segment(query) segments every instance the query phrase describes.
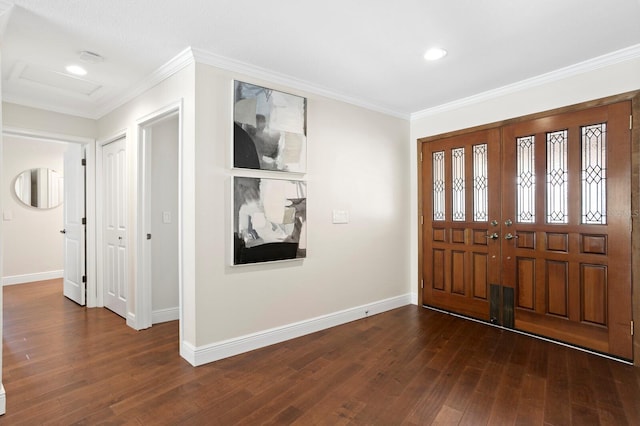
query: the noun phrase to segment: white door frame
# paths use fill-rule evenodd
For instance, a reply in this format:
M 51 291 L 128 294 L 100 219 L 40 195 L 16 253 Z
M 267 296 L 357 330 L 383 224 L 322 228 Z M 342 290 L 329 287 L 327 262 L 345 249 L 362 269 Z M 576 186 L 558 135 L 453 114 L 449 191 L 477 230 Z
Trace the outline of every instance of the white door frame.
M 182 296 L 183 280 L 183 247 L 182 208 L 183 204 L 182 181 L 183 172 L 182 157 L 182 129 L 183 105 L 181 100 L 168 105 L 154 112 L 143 117 L 137 121 L 138 149 L 138 175 L 137 236 L 137 245 L 139 249 L 136 261 L 137 274 L 135 299 L 136 303 L 136 329 L 152 327 L 151 247 L 147 240 L 147 236 L 151 228 L 151 175 L 151 143 L 150 127 L 169 118 L 178 116 L 178 259 L 179 324 L 180 342 L 182 338 L 183 300 Z
M 96 142 L 95 157 L 95 220 L 95 228 L 96 236 L 95 240 L 96 252 L 96 296 L 96 307 L 104 307 L 104 251 L 103 246 L 104 240 L 102 231 L 104 218 L 103 207 L 103 152 L 104 146 L 120 139 L 127 139 L 127 134 L 126 130 L 122 130 L 107 138 Z M 130 299 L 127 294 L 127 325 L 135 328 L 129 321 L 129 313 L 131 310 L 129 304 Z
M 85 214 L 86 218 L 86 270 L 87 282 L 86 307 L 97 307 L 96 292 L 96 207 L 95 180 L 96 166 L 96 142 L 94 139 L 16 127 L 6 126 L 2 129 L 3 135 L 53 142 L 58 142 L 77 143 L 85 145 L 86 149 L 85 153 L 86 163 L 86 177 L 85 186 L 86 196 L 85 200 L 86 208 Z

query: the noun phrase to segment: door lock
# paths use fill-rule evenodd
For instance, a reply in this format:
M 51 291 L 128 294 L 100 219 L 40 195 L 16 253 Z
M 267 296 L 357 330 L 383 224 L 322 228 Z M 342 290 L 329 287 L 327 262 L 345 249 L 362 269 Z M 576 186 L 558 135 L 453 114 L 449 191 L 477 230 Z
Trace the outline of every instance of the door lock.
M 513 223 L 511 219 L 507 219 L 505 222 L 506 227 L 507 226 L 511 226 Z

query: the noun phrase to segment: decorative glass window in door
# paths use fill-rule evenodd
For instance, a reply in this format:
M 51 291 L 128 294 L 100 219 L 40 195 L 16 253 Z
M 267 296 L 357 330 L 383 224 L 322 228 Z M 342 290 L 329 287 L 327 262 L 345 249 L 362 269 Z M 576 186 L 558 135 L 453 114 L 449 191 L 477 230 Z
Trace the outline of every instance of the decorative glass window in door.
M 438 151 L 432 154 L 433 191 L 433 221 L 445 221 L 445 155 L 444 151 Z
M 582 142 L 582 169 L 581 173 L 582 189 L 582 224 L 607 224 L 606 213 L 606 173 L 607 169 L 606 164 L 606 123 L 602 123 L 583 127 L 581 136 Z
M 465 169 L 464 148 L 456 148 L 451 150 L 452 160 L 452 217 L 453 221 L 465 221 L 466 217 L 465 206 Z
M 474 205 L 474 221 L 481 222 L 488 220 L 488 147 L 486 143 L 473 146 L 473 165 Z
M 568 190 L 567 155 L 568 133 L 567 129 L 559 131 L 547 133 L 547 209 L 546 214 L 547 223 L 554 224 L 564 224 L 568 223 Z
M 516 147 L 517 153 L 516 157 L 517 167 L 517 208 L 516 221 L 520 223 L 535 223 L 535 210 L 536 206 L 535 192 L 536 188 L 535 177 L 535 136 L 518 137 L 516 141 Z

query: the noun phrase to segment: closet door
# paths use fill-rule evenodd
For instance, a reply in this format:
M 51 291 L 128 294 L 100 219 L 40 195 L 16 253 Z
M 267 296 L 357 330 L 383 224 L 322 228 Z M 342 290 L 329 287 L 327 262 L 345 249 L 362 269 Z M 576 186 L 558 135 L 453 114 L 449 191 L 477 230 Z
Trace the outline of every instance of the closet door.
M 625 358 L 632 359 L 631 312 L 631 159 L 629 120 L 631 109 L 629 101 L 573 113 L 562 114 L 510 125 L 503 129 L 502 232 L 502 285 L 515 290 L 515 328 Z
M 500 282 L 500 251 L 501 243 L 499 230 L 500 200 L 500 130 L 494 129 L 443 139 L 422 145 L 423 186 L 423 304 L 461 313 L 485 320 L 489 320 L 489 284 Z

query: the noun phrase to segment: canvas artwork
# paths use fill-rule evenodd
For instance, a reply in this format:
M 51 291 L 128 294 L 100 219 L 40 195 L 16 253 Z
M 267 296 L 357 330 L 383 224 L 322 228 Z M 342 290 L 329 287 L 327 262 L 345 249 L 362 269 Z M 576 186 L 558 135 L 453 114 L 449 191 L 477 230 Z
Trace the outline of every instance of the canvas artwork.
M 233 165 L 237 168 L 243 168 L 302 173 L 306 173 L 306 98 L 285 93 L 240 81 L 234 81 L 234 154 Z
M 236 265 L 303 258 L 306 257 L 306 181 L 274 179 L 235 176 L 233 180 L 234 230 L 234 245 L 233 264 Z

